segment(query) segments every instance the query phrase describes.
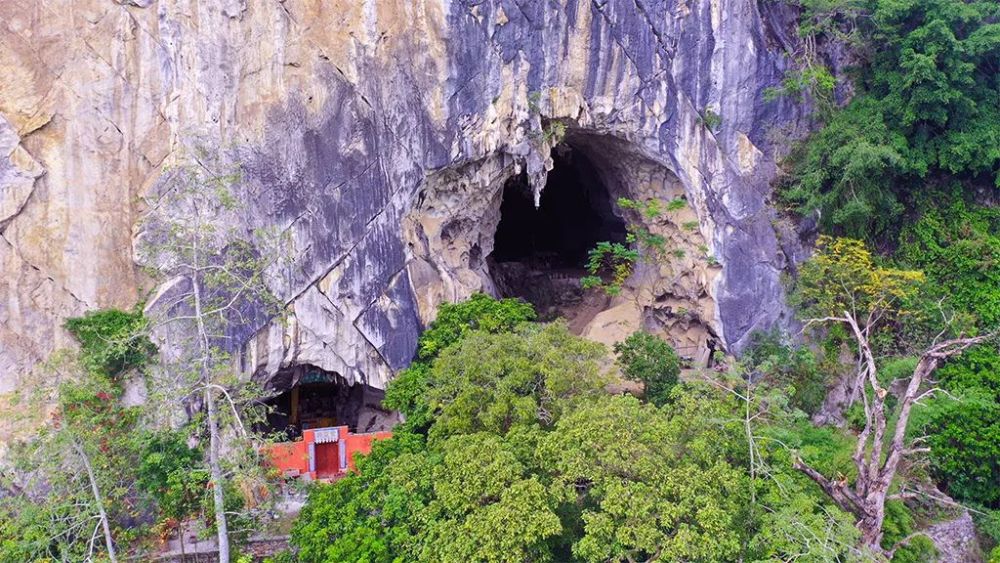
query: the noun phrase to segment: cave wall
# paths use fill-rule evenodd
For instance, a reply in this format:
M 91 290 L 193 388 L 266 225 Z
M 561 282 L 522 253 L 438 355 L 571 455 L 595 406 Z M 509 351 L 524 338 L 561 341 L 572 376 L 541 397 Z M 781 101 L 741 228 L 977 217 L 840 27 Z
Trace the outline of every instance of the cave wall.
M 244 168 L 245 226 L 274 226 L 290 234 L 292 265 L 270 275 L 274 291 L 289 305 L 286 322 L 243 326 L 247 369 L 265 378 L 285 365 L 309 363 L 379 387 L 410 358 L 419 330 L 440 303 L 488 288 L 489 279 L 462 249 L 475 238 L 485 254 L 498 217 L 489 211 L 505 178 L 522 170 L 541 187 L 552 148 L 545 125 L 555 120 L 589 136 L 609 136 L 629 153 L 670 172 L 687 194 L 709 253 L 723 268 L 708 284 L 714 330 L 730 349 L 739 350 L 752 330 L 778 323 L 785 310 L 779 276 L 785 264 L 765 201 L 775 162 L 788 137 L 804 127 L 804 109 L 787 100 L 764 102 L 763 89 L 777 84 L 788 65 L 790 13 L 779 4 L 752 0 L 572 0 L 545 2 L 506 0 L 169 0 L 9 0 L 0 4 L 0 194 L 0 392 L 16 388 L 23 375 L 55 349 L 72 344 L 61 325 L 65 317 L 102 307 L 127 307 L 152 294 L 133 257 L 142 196 L 157 192 L 162 167 L 186 158 L 193 144 L 213 147 Z M 476 218 L 464 227 L 445 228 L 462 215 Z M 713 132 L 706 125 L 710 113 L 722 119 Z

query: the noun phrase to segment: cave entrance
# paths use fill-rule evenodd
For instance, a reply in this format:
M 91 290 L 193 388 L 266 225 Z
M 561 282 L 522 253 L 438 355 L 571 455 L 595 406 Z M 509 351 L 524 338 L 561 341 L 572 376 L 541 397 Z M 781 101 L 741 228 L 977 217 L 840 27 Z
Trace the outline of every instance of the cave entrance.
M 337 373 L 323 370 L 312 365 L 300 365 L 280 371 L 271 381 L 270 388 L 277 394 L 264 401 L 270 408 L 265 421 L 257 430 L 267 432 L 284 432 L 289 442 L 300 439 L 304 430 L 344 426 L 352 433 L 378 432 L 388 430 L 396 420 L 395 414 L 382 408 L 383 391 L 361 383 L 351 384 Z
M 601 241 L 624 242 L 626 238 L 626 223 L 615 214 L 612 194 L 587 156 L 569 145 L 562 145 L 553 150 L 553 168 L 549 173 L 537 208 L 526 176 L 522 174 L 509 179 L 503 189 L 500 217 L 490 258 L 490 269 L 501 297 L 520 297 L 533 304 L 544 321 L 561 316 L 569 321 L 571 329 L 579 333 L 589 320 L 608 305 L 608 298 L 601 292 L 583 292 L 579 280 L 587 274 L 585 266 L 589 250 Z

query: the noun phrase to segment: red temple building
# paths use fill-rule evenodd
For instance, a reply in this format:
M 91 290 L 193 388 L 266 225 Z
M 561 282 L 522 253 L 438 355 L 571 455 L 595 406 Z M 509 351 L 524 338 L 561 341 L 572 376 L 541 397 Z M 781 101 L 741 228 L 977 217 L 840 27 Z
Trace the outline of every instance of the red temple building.
M 275 395 L 266 402 L 272 407 L 262 430 L 280 432 L 290 440 L 268 446 L 266 454 L 271 464 L 287 477 L 326 480 L 336 479 L 355 469 L 354 458 L 357 453 L 366 454 L 371 451 L 372 441 L 391 437 L 389 429 L 397 420 L 397 414 L 381 409 L 382 391 L 362 384 L 349 384 L 336 374 L 310 366 L 298 366 L 278 374 Z
M 302 440 L 274 444 L 269 447 L 268 454 L 272 464 L 288 477 L 307 476 L 310 480 L 323 479 L 335 479 L 355 469 L 354 457 L 356 453 L 366 454 L 370 452 L 374 440 L 383 439 L 391 437 L 391 432 L 351 433 L 346 425 L 303 430 Z

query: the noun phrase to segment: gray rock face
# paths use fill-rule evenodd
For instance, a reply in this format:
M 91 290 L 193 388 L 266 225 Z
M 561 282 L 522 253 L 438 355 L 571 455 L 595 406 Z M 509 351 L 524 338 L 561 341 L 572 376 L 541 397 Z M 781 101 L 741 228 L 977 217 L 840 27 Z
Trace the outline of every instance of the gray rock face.
M 962 509 L 960 514 L 954 519 L 936 523 L 921 531 L 931 538 L 939 552 L 937 560 L 941 563 L 975 563 L 984 561 L 984 556 L 979 546 L 975 524 L 968 510 Z
M 511 0 L 227 2 L 225 6 L 164 0 L 87 4 L 89 44 L 112 45 L 77 55 L 90 71 L 51 78 L 90 95 L 97 107 L 129 107 L 129 113 L 97 112 L 117 130 L 116 144 L 70 137 L 65 128 L 14 126 L 22 143 L 45 170 L 59 169 L 47 182 L 73 182 L 92 197 L 82 211 L 109 203 L 134 207 L 115 228 L 129 230 L 141 208 L 101 186 L 121 167 L 67 171 L 59 165 L 82 142 L 94 150 L 93 158 L 127 163 L 128 193 L 155 187 L 160 164 L 181 156 L 180 148 L 193 136 L 224 148 L 243 168 L 247 227 L 277 227 L 291 235 L 290 265 L 271 273 L 274 291 L 289 305 L 287 322 L 245 327 L 247 368 L 264 378 L 289 365 L 306 362 L 379 387 L 411 358 L 418 333 L 440 303 L 492 288 L 487 264 L 504 180 L 523 171 L 540 191 L 560 136 L 552 124 L 565 128 L 565 142 L 586 151 L 615 193 L 655 195 L 682 188 L 700 227 L 695 234 L 722 268 L 692 282 L 692 300 L 702 300 L 704 323 L 731 351 L 741 350 L 751 332 L 781 322 L 785 310 L 779 276 L 785 264 L 766 201 L 775 158 L 791 133 L 803 127 L 802 109 L 786 101 L 764 102 L 763 90 L 778 83 L 790 63 L 783 53 L 790 16 L 782 7 L 754 0 L 612 0 L 533 2 Z M 91 307 L 120 304 L 135 296 L 138 276 L 129 277 L 120 291 L 76 280 L 58 259 L 37 266 Z M 37 179 L 32 198 L 0 227 L 19 235 L 8 242 L 15 253 L 47 244 L 20 234 L 58 205 L 59 190 L 40 191 Z M 19 341 L 4 337 L 0 359 L 44 356 L 53 346 L 45 337 L 71 310 L 50 306 L 45 327 L 13 325 Z M 0 104 L 0 117 L 27 123 L 47 84 L 37 79 L 22 93 L 0 91 L 25 103 Z M 31 16 L 0 34 L 24 41 L 26 28 L 72 49 L 74 39 L 43 32 L 57 23 Z M 131 249 L 96 247 L 85 238 L 67 243 L 76 251 L 104 253 L 100 259 L 132 263 Z M 0 153 L 0 207 L 33 173 L 30 168 L 8 181 Z M 55 105 L 50 111 L 65 123 L 99 118 L 76 107 Z M 19 70 L 42 68 L 26 54 L 8 64 Z M 96 75 L 123 86 L 87 90 Z M 0 300 L 30 307 L 20 288 Z M 3 324 L 20 321 L 0 307 Z M 0 265 L 9 261 L 1 245 Z

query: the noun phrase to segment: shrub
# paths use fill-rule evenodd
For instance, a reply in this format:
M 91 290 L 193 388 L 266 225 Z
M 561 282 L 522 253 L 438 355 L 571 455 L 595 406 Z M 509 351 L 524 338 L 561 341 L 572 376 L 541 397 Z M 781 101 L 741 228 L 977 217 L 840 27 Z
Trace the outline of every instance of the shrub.
M 994 508 L 1000 507 L 1000 416 L 1000 405 L 991 397 L 970 391 L 959 401 L 943 398 L 928 407 L 930 420 L 921 428 L 921 432 L 929 436 L 928 443 L 931 449 L 931 466 L 934 475 L 949 494 L 962 501 L 975 503 Z
M 141 367 L 150 361 L 156 353 L 156 348 L 144 333 L 146 320 L 141 311 L 137 309 L 130 312 L 113 309 L 88 312 L 82 317 L 68 318 L 65 324 L 66 329 L 77 339 L 81 346 L 81 360 L 88 369 L 107 376 L 115 376 L 129 369 Z
M 897 256 L 911 265 L 924 271 L 933 282 L 931 288 L 935 302 L 940 298 L 954 309 L 971 313 L 986 326 L 995 326 L 1000 320 L 1000 251 L 1000 208 L 981 206 L 970 202 L 961 192 L 961 186 L 956 185 L 949 188 L 934 190 L 916 202 L 920 219 L 908 224 L 900 235 Z
M 749 370 L 760 372 L 773 387 L 792 387 L 790 402 L 792 406 L 812 415 L 821 407 L 826 395 L 826 377 L 820 367 L 815 354 L 806 347 L 794 347 L 783 342 L 779 331 L 755 333 L 751 339 L 751 344 L 743 355 L 743 361 Z
M 910 512 L 904 503 L 898 500 L 888 500 L 885 505 L 885 518 L 883 524 L 883 535 L 881 545 L 887 549 L 891 549 L 895 544 L 911 534 L 913 531 L 914 520 Z
M 140 461 L 136 471 L 136 485 L 156 502 L 162 518 L 171 518 L 181 520 L 198 511 L 200 503 L 209 479 L 207 472 L 198 468 L 202 458 L 201 451 L 187 446 L 185 434 L 179 431 L 164 431 L 145 435 L 140 441 L 143 448 Z
M 492 333 L 508 332 L 521 323 L 534 320 L 536 316 L 533 307 L 520 299 L 507 299 L 497 300 L 485 294 L 477 293 L 464 302 L 442 305 L 435 320 L 421 336 L 418 342 L 418 359 L 427 360 L 434 358 L 444 349 L 460 340 L 468 331 L 477 330 Z
M 631 380 L 643 383 L 645 400 L 659 406 L 668 402 L 671 389 L 676 385 L 680 371 L 680 359 L 672 348 L 664 341 L 651 334 L 639 331 L 632 334 L 625 341 L 614 344 L 614 350 L 618 357 L 618 363 L 625 377 Z
M 913 538 L 906 544 L 897 549 L 892 558 L 892 563 L 929 563 L 937 560 L 938 552 L 932 540 L 927 536 L 921 534 Z

